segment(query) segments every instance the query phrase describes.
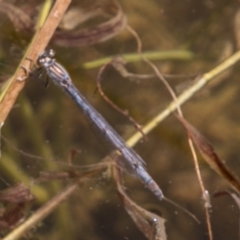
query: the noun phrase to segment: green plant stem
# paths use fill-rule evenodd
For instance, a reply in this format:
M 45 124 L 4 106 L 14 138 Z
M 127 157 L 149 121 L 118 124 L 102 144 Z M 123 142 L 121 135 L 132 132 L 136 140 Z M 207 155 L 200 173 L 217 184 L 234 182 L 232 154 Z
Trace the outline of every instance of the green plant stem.
M 177 101 L 179 106 L 181 105 L 191 98 L 195 93 L 201 89 L 209 82 L 215 77 L 221 73 L 227 70 L 235 64 L 240 60 L 240 51 L 238 51 L 219 65 L 210 71 L 204 74 L 194 85 L 187 89 L 181 94 L 177 97 Z M 173 112 L 177 109 L 176 101 L 172 101 L 166 108 L 148 123 L 142 128 L 142 131 L 146 134 L 147 134 L 152 130 L 162 121 L 167 117 Z M 141 133 L 137 132 L 126 142 L 128 146 L 132 147 L 143 137 Z
M 183 50 L 175 50 L 171 51 L 155 51 L 142 53 L 142 55 L 150 60 L 188 60 L 193 59 L 194 55 L 192 52 Z M 83 64 L 82 66 L 84 69 L 88 69 L 97 68 L 109 62 L 115 56 L 112 56 L 108 57 L 89 62 Z M 137 62 L 142 61 L 142 60 L 141 56 L 137 53 L 133 53 L 129 54 L 123 54 L 122 56 L 125 61 L 130 62 Z

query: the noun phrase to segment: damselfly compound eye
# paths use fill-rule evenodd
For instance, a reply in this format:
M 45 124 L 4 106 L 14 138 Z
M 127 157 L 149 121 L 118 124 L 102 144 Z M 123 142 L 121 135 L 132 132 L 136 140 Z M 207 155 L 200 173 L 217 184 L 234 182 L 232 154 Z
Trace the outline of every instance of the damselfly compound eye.
M 46 58 L 44 56 L 40 56 L 37 62 L 38 62 L 38 65 L 43 66 L 46 61 Z
M 49 49 L 48 54 L 49 57 L 52 58 L 55 56 L 55 53 L 53 49 Z

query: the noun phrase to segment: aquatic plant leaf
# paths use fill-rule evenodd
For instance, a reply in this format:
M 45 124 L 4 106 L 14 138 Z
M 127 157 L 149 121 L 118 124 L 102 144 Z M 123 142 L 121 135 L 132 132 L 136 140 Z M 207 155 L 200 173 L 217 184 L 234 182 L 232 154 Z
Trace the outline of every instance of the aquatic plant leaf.
M 213 197 L 214 196 L 215 197 L 219 197 L 227 195 L 233 198 L 233 199 L 236 203 L 239 209 L 240 212 L 240 199 L 239 195 L 236 194 L 229 191 L 222 191 L 214 193 Z
M 14 227 L 19 223 L 23 221 L 27 214 L 35 198 L 34 197 L 31 193 L 29 189 L 22 183 L 4 190 L 0 191 L 0 201 L 5 202 L 6 202 L 6 207 L 1 209 L 2 215 L 1 213 L 0 220 L 0 229 L 10 229 Z
M 19 8 L 10 3 L 4 2 L 0 2 L 0 12 L 6 14 L 14 26 L 16 28 L 20 30 L 26 30 L 31 28 L 32 24 L 31 18 L 23 11 Z
M 175 115 L 179 121 L 184 127 L 192 140 L 203 157 L 208 164 L 219 174 L 227 180 L 231 187 L 233 187 L 236 191 L 240 192 L 240 182 L 239 180 L 230 170 L 223 162 L 219 157 L 215 151 L 211 143 L 194 127 L 185 119 L 179 116 L 180 115 Z
M 13 228 L 24 220 L 30 209 L 32 205 L 33 201 L 26 201 L 28 202 L 13 204 L 8 204 L 3 214 L 0 218 L 0 229 L 11 229 Z
M 53 40 L 57 45 L 67 47 L 72 46 L 82 46 L 91 45 L 105 41 L 115 36 L 125 28 L 127 24 L 127 19 L 121 8 L 118 4 L 114 4 L 115 9 L 117 5 L 117 14 L 109 20 L 96 26 L 74 31 L 68 32 L 70 31 L 61 31 L 55 32 L 54 37 L 53 35 Z
M 151 212 L 150 212 L 143 208 L 138 205 L 130 199 L 127 195 L 124 190 L 124 186 L 122 185 L 122 181 L 119 169 L 115 166 L 114 170 L 114 178 L 117 184 L 117 188 L 118 190 L 119 196 L 126 210 L 136 225 L 143 234 L 150 240 L 165 240 L 168 238 L 167 237 L 164 224 L 165 223 L 165 219 Z
M 76 166 L 73 166 L 69 165 L 66 170 L 58 171 L 40 171 L 39 174 L 39 178 L 35 179 L 35 182 L 43 182 L 55 180 L 60 180 L 77 179 L 83 181 L 86 179 L 91 180 L 89 179 L 94 179 L 99 175 L 104 174 L 104 170 L 105 172 L 107 168 L 109 168 L 110 163 L 108 162 L 101 162 L 103 163 L 94 164 L 76 168 Z
M 22 203 L 33 200 L 34 198 L 34 197 L 30 191 L 30 189 L 26 187 L 23 183 L 20 183 L 12 187 L 0 191 L 0 201 L 6 202 L 17 203 Z
M 74 7 L 68 10 L 61 21 L 59 28 L 63 30 L 72 30 L 78 26 L 80 24 L 86 21 L 103 14 L 104 12 L 102 7 L 97 6 L 93 6 L 89 9 L 90 8 L 86 9 L 78 8 Z

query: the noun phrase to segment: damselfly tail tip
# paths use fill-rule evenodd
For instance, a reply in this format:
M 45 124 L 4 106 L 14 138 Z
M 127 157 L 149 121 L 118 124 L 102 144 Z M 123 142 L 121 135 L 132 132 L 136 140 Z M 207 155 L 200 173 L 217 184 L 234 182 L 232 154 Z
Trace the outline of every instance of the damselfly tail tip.
M 161 201 L 165 198 L 162 192 L 162 190 L 160 194 L 159 192 L 157 195 L 157 198 Z

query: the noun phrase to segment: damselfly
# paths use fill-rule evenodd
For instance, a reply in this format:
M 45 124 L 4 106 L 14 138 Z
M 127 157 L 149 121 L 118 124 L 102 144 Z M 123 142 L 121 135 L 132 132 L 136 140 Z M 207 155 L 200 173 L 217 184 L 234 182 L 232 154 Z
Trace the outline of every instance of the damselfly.
M 130 170 L 130 173 L 136 176 L 161 200 L 164 198 L 163 194 L 159 187 L 156 183 L 148 173 L 145 168 L 145 162 L 133 149 L 128 147 L 120 136 L 107 122 L 91 105 L 73 84 L 68 73 L 54 58 L 55 52 L 51 49 L 46 51 L 41 55 L 39 56 L 38 61 L 39 68 L 46 71 L 48 77 L 52 79 L 54 83 L 66 92 L 73 100 L 77 105 L 82 112 L 86 119 L 93 128 L 96 133 L 99 137 L 101 142 L 104 142 L 117 164 L 125 169 Z

